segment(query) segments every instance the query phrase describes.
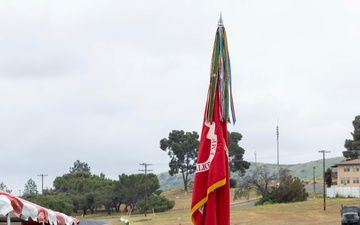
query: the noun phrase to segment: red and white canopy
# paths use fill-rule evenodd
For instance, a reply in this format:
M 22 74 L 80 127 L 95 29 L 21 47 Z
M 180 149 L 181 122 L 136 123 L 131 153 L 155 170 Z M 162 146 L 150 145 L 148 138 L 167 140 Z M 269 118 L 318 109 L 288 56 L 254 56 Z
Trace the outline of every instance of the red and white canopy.
M 46 223 L 50 225 L 75 225 L 79 223 L 78 219 L 43 207 L 36 204 L 15 196 L 8 193 L 0 190 L 0 214 L 5 216 L 11 212 L 14 212 L 15 216 L 25 221 L 29 221 L 29 217 L 32 221 L 36 221 L 39 223 Z

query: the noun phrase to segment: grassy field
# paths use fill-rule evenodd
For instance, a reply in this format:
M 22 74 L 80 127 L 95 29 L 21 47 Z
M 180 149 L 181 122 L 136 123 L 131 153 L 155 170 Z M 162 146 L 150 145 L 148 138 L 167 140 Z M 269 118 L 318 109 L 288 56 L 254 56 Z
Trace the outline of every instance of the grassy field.
M 280 225 L 291 224 L 313 224 L 322 225 L 340 224 L 340 210 L 341 204 L 351 204 L 360 205 L 360 200 L 355 198 L 346 198 L 326 199 L 326 211 L 324 211 L 323 197 L 310 199 L 304 202 L 284 204 L 280 204 L 257 206 L 235 207 L 231 208 L 231 225 L 244 224 L 252 225 L 259 224 L 276 224 Z M 157 214 L 148 213 L 147 218 L 143 215 L 132 215 L 130 218 L 123 216 L 129 220 L 131 225 L 180 225 L 191 225 L 190 214 L 191 194 L 187 194 L 182 191 L 175 190 L 165 192 L 164 195 L 168 198 L 176 201 L 175 207 L 171 211 Z M 107 220 L 107 223 L 115 225 L 124 225 L 119 220 L 120 215 L 112 215 L 115 220 Z M 251 199 L 256 196 L 250 196 Z

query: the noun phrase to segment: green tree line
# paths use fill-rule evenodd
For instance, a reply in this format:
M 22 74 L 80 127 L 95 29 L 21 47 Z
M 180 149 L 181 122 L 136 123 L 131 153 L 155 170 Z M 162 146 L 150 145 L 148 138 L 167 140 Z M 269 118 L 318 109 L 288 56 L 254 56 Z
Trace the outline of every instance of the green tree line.
M 69 173 L 56 177 L 53 183 L 53 189 L 44 189 L 42 194 L 38 194 L 35 182 L 31 178 L 25 185 L 25 190 L 22 197 L 23 198 L 40 205 L 69 215 L 73 213 L 80 213 L 84 215 L 89 213 L 94 214 L 100 210 L 104 210 L 109 214 L 120 211 L 120 206 L 123 205 L 126 212 L 136 210 L 139 212 L 146 212 L 146 210 L 154 210 L 155 212 L 166 211 L 172 208 L 175 203 L 159 195 L 161 194 L 159 180 L 155 174 L 150 173 L 145 176 L 144 174 L 122 174 L 118 176 L 118 180 L 113 180 L 106 178 L 104 174 L 97 175 L 90 172 L 90 166 L 86 163 L 77 160 L 71 168 Z M 150 201 L 143 201 L 146 197 Z

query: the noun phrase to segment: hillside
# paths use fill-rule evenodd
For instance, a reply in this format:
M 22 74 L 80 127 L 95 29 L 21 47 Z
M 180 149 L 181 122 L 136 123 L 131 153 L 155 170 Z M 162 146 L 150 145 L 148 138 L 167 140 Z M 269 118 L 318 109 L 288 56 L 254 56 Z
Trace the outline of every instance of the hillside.
M 303 180 L 313 180 L 314 168 L 315 166 L 315 179 L 322 179 L 323 167 L 323 160 L 319 158 L 319 160 L 307 162 L 307 163 L 291 164 L 287 165 L 285 164 L 280 164 L 281 168 L 289 169 L 292 176 L 297 177 Z M 161 189 L 167 189 L 173 187 L 183 187 L 183 182 L 181 174 L 178 174 L 174 176 L 170 176 L 167 171 L 162 173 L 158 174 L 158 177 L 160 184 Z M 344 160 L 344 157 L 336 157 L 334 158 L 329 158 L 325 159 L 325 169 L 326 169 Z M 265 165 L 269 168 L 272 168 L 275 172 L 276 164 L 269 164 L 257 162 L 256 166 L 261 166 Z M 255 168 L 255 163 L 250 161 L 251 165 L 249 171 Z M 234 180 L 239 178 L 235 173 L 230 175 Z M 193 175 L 191 175 L 189 179 L 193 179 Z

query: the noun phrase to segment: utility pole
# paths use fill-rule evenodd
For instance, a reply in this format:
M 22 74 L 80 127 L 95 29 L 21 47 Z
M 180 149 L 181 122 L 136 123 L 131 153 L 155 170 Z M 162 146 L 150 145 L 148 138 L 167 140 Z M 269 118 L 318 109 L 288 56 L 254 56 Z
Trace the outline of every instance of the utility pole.
M 277 143 L 277 178 L 279 181 L 279 126 L 276 127 Z
M 257 155 L 256 151 L 254 152 L 255 158 L 255 167 L 257 167 Z
M 315 167 L 313 167 L 313 182 L 314 194 L 315 197 L 315 192 L 316 194 L 315 190 L 316 192 L 315 187 Z
M 49 176 L 46 174 L 47 175 L 43 174 L 38 175 L 36 176 L 41 176 L 42 178 L 42 195 L 43 193 L 43 185 L 44 181 L 43 183 L 44 177 L 45 176 Z
M 325 176 L 325 153 L 330 153 L 330 151 L 329 151 L 322 150 L 318 152 L 323 154 L 323 191 L 324 207 L 324 211 L 326 211 L 326 192 L 325 185 L 326 181 Z
M 147 208 L 147 173 L 148 171 L 152 171 L 153 170 L 148 170 L 148 168 L 147 167 L 153 164 L 142 163 L 138 165 L 144 166 L 145 169 L 143 170 L 138 170 L 140 171 L 144 171 L 145 173 L 145 210 L 144 208 L 145 213 L 145 217 L 148 215 L 146 214 Z

